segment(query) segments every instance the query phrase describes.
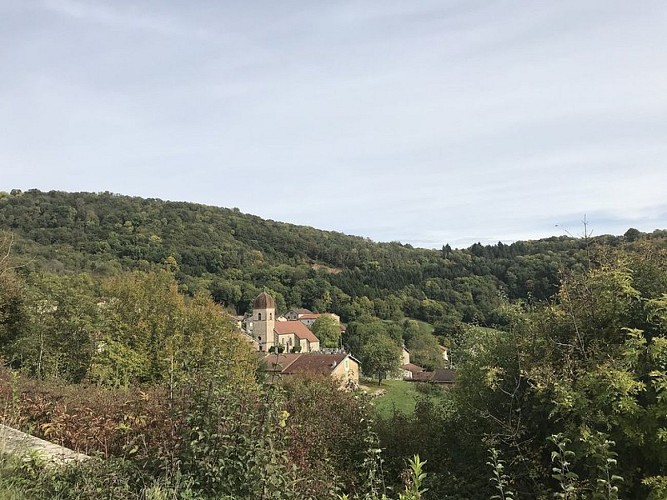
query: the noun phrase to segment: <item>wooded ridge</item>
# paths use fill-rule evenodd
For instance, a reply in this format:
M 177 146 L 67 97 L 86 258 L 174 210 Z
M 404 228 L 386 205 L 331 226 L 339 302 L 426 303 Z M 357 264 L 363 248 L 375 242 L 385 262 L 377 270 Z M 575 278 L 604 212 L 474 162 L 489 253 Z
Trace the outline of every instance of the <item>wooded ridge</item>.
M 253 298 L 262 290 L 271 291 L 281 312 L 292 306 L 309 308 L 315 312 L 332 311 L 347 322 L 366 314 L 397 321 L 404 316 L 431 322 L 443 336 L 460 322 L 492 325 L 503 321 L 496 314 L 502 299 L 546 300 L 556 292 L 563 272 L 583 269 L 593 246 L 613 247 L 637 245 L 641 241 L 664 246 L 667 230 L 644 234 L 632 229 L 623 236 L 599 236 L 590 238 L 554 237 L 542 240 L 485 246 L 478 243 L 467 249 L 451 249 L 446 242 L 440 250 L 421 249 L 398 243 L 376 243 L 364 238 L 263 219 L 232 209 L 103 193 L 72 193 L 12 190 L 11 194 L 0 192 L 0 227 L 16 236 L 12 252 L 25 269 L 61 273 L 87 272 L 108 277 L 122 270 L 149 270 L 162 267 L 169 259 L 176 265 L 181 291 L 192 295 L 199 291 L 208 291 L 215 300 L 242 314 L 247 311 Z

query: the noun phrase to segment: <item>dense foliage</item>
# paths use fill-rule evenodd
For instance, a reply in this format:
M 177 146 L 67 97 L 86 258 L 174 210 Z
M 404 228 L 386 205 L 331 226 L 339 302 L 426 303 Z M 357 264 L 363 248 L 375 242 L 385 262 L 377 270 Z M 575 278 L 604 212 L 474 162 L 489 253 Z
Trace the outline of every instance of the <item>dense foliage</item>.
M 417 249 L 397 243 L 375 243 L 367 239 L 266 220 L 229 209 L 187 203 L 135 198 L 108 193 L 15 192 L 0 194 L 0 227 L 15 234 L 14 253 L 28 269 L 60 273 L 88 273 L 110 276 L 122 270 L 153 270 L 172 257 L 182 292 L 209 291 L 215 300 L 244 314 L 259 291 L 267 288 L 276 298 L 279 309 L 299 305 L 318 312 L 333 311 L 348 322 L 366 314 L 398 321 L 405 316 L 434 323 L 444 335 L 462 321 L 491 325 L 503 320 L 496 314 L 503 297 L 545 300 L 557 291 L 561 271 L 583 268 L 589 246 L 602 242 L 614 247 L 638 238 L 665 238 L 664 231 L 648 235 L 629 234 L 627 238 L 606 236 L 592 239 L 561 237 L 538 241 L 486 246 L 476 244 L 466 250 L 454 250 L 445 244 L 441 250 Z
M 340 391 L 334 381 L 320 378 L 298 379 L 283 386 L 244 381 L 217 369 L 211 364 L 191 372 L 174 384 L 155 384 L 138 388 L 120 389 L 37 381 L 0 371 L 0 420 L 52 441 L 103 459 L 75 469 L 44 477 L 44 484 L 30 484 L 35 498 L 96 498 L 95 489 L 102 487 L 106 498 L 148 498 L 151 490 L 164 492 L 159 498 L 216 499 L 222 498 L 255 500 L 260 498 L 291 499 L 335 499 L 342 490 L 355 497 L 368 491 L 366 463 L 370 450 L 377 448 L 369 406 L 363 396 Z
M 381 440 L 387 447 L 389 467 L 401 468 L 404 455 L 415 450 L 430 461 L 433 498 L 489 498 L 500 486 L 514 498 L 664 498 L 667 475 L 667 383 L 667 251 L 642 245 L 633 252 L 598 252 L 586 273 L 571 273 L 564 279 L 558 295 L 551 302 L 526 308 L 507 304 L 505 315 L 511 320 L 505 330 L 470 328 L 457 349 L 458 375 L 456 388 L 437 399 L 423 399 L 413 416 L 397 414 L 381 424 Z
M 92 276 L 88 274 L 47 274 L 14 267 L 9 258 L 0 262 L 0 358 L 10 369 L 0 368 L 0 421 L 76 450 L 105 459 L 51 474 L 21 467 L 7 471 L 13 482 L 8 486 L 39 498 L 93 498 L 102 490 L 111 498 L 227 498 L 242 499 L 337 498 L 342 491 L 356 498 L 379 490 L 377 480 L 368 481 L 369 466 L 379 464 L 371 410 L 363 395 L 339 391 L 339 383 L 329 378 L 298 379 L 284 384 L 265 383 L 258 371 L 259 361 L 242 335 L 235 332 L 222 308 L 201 292 L 189 297 L 179 292 L 172 261 L 152 271 L 121 271 L 111 276 Z M 7 251 L 12 238 L 5 237 L 1 250 Z M 0 455 L 0 473 L 5 459 Z

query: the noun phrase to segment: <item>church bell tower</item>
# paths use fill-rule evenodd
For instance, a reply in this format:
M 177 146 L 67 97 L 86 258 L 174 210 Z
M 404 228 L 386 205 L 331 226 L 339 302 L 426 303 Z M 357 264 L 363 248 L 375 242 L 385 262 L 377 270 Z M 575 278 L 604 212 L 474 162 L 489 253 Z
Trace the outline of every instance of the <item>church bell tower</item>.
M 265 292 L 261 292 L 255 299 L 253 303 L 253 323 L 254 325 L 253 334 L 259 345 L 260 351 L 267 352 L 271 347 L 276 345 L 276 336 L 274 332 L 275 320 L 275 301 L 273 297 Z

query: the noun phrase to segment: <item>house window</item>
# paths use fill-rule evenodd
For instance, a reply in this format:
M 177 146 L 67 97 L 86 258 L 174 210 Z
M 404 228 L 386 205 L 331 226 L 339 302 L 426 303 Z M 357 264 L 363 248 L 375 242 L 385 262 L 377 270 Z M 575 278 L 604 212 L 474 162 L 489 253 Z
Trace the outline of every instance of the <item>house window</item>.
M 261 313 L 258 313 L 258 321 L 261 321 L 262 320 L 262 316 Z

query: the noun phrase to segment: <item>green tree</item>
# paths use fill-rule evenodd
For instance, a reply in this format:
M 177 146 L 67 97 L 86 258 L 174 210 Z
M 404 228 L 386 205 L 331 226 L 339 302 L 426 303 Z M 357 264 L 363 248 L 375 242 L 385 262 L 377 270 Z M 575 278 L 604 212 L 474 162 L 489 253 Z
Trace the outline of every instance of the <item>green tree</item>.
M 315 335 L 320 341 L 321 345 L 328 348 L 335 348 L 339 346 L 339 343 L 341 332 L 339 323 L 331 316 L 319 316 L 312 325 L 311 329 Z
M 377 377 L 379 386 L 382 380 L 399 372 L 401 359 L 401 350 L 397 343 L 385 335 L 376 335 L 369 340 L 362 348 L 360 355 L 362 364 L 362 368 L 365 374 Z
M 95 336 L 100 326 L 100 316 L 93 283 L 88 275 L 68 276 L 45 275 L 34 273 L 28 277 L 25 301 L 27 319 L 12 344 L 6 347 L 10 350 L 12 364 L 40 378 L 60 378 L 78 383 L 87 375 L 95 348 Z
M 241 378 L 254 372 L 253 363 L 249 345 L 233 332 L 232 324 L 219 306 L 208 296 L 201 293 L 190 299 L 179 293 L 176 280 L 170 272 L 160 271 L 151 273 L 129 273 L 105 280 L 103 287 L 105 298 L 102 307 L 104 314 L 103 325 L 100 329 L 99 347 L 93 360 L 92 375 L 95 380 L 112 385 L 127 385 L 134 382 L 154 382 L 170 380 L 175 372 L 188 372 L 201 364 L 211 362 L 212 357 L 216 359 L 216 366 L 237 374 Z
M 410 361 L 428 370 L 432 370 L 444 367 L 444 362 L 440 348 L 436 337 L 427 333 L 420 333 L 413 336 L 407 344 L 410 354 Z
M 14 356 L 13 347 L 15 342 L 27 326 L 28 318 L 25 303 L 24 283 L 15 273 L 10 259 L 13 240 L 12 235 L 5 233 L 0 233 L 0 356 L 9 360 Z

